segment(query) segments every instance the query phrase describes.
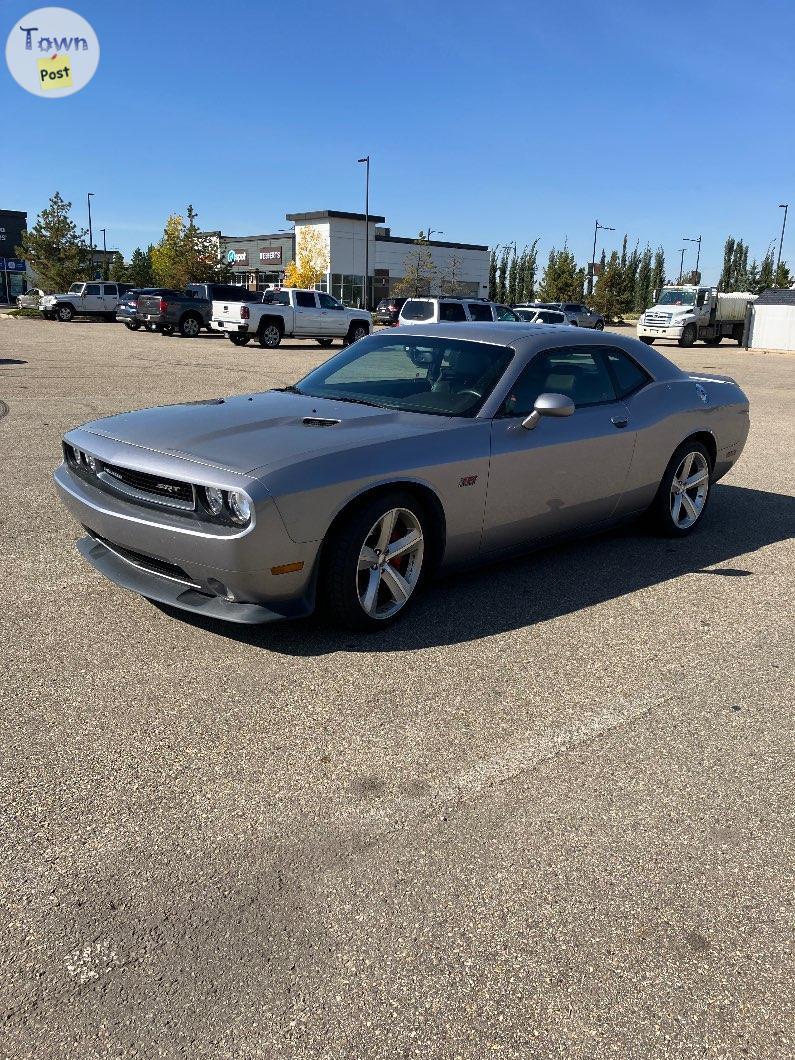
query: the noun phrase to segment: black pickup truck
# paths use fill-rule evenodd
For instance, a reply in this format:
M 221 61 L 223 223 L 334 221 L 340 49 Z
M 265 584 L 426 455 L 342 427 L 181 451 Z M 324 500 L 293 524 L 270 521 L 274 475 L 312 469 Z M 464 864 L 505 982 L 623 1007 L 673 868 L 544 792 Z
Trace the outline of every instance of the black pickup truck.
M 199 297 L 190 290 L 184 291 L 169 289 L 161 289 L 156 293 L 143 293 L 139 296 L 135 318 L 149 330 L 169 335 L 177 332 L 184 337 L 196 337 L 202 328 L 208 328 L 212 310 L 212 304 L 207 298 Z

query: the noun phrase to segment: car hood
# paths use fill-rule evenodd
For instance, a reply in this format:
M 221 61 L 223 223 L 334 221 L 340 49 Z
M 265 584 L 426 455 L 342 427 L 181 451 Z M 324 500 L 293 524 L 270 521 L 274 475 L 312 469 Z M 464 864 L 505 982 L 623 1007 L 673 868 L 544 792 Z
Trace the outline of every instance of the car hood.
M 452 422 L 449 418 L 418 413 L 406 413 L 343 401 L 308 397 L 281 391 L 270 391 L 265 393 L 145 409 L 85 423 L 83 429 L 95 435 L 167 455 L 182 457 L 208 465 L 245 474 L 275 469 L 302 457 L 349 449 L 449 428 Z M 339 420 L 332 426 L 318 425 L 314 420 Z

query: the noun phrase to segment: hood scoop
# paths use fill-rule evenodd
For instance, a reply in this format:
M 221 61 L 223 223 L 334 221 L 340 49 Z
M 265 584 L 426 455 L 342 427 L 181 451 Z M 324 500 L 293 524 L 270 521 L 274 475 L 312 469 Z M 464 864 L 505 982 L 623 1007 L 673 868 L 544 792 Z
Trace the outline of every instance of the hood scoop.
M 319 417 L 315 416 L 307 416 L 302 419 L 303 425 L 310 427 L 332 427 L 338 425 L 341 421 L 340 419 Z

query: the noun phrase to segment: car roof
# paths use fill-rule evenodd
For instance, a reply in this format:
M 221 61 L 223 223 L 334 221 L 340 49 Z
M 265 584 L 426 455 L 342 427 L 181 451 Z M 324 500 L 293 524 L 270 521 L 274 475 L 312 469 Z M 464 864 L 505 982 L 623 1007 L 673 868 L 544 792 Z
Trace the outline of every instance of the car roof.
M 416 338 L 429 337 L 467 340 L 497 345 L 510 345 L 522 359 L 528 360 L 541 350 L 572 345 L 612 346 L 623 350 L 639 363 L 658 381 L 679 378 L 683 373 L 677 366 L 651 347 L 630 336 L 558 324 L 542 324 L 520 321 L 521 322 L 423 323 L 402 326 L 388 331 L 390 340 L 399 334 Z

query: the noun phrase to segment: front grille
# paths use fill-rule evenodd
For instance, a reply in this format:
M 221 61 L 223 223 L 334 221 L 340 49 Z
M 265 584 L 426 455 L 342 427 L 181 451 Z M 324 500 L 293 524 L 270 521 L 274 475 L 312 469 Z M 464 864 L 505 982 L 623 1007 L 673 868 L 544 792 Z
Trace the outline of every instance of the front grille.
M 669 325 L 671 320 L 671 313 L 652 313 L 646 312 L 644 319 L 644 321 L 647 325 L 661 327 L 665 327 Z
M 179 502 L 179 506 L 193 508 L 195 504 L 193 487 L 191 484 L 131 469 L 108 464 L 104 464 L 102 473 L 111 479 L 111 483 L 116 482 L 135 490 L 166 502 Z
M 147 572 L 155 574 L 199 588 L 199 587 L 182 568 L 175 564 L 139 553 L 110 541 L 86 527 L 89 536 L 129 563 Z

